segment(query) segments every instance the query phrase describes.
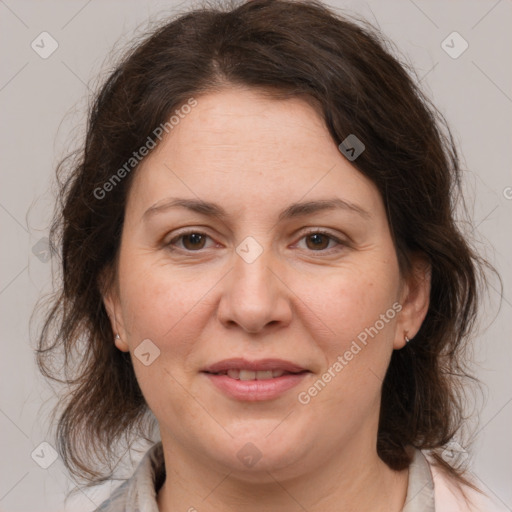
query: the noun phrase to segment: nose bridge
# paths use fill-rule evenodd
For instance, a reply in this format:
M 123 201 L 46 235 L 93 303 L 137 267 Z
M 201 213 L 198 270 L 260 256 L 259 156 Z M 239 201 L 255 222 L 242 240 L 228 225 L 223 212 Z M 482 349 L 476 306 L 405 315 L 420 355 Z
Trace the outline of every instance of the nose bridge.
M 236 248 L 234 256 L 234 267 L 224 289 L 219 308 L 219 316 L 221 321 L 226 324 L 236 323 L 245 330 L 249 332 L 258 332 L 268 324 L 282 322 L 286 323 L 290 321 L 291 315 L 290 306 L 283 286 L 279 279 L 274 275 L 276 266 L 275 258 L 270 247 L 264 247 L 249 237 Z
M 259 255 L 254 261 L 249 262 L 238 255 L 235 259 L 233 277 L 233 282 L 235 289 L 235 293 L 244 296 L 244 295 L 256 297 L 267 300 L 271 298 L 272 290 L 270 265 L 272 264 L 270 250 L 267 249 L 264 254 Z

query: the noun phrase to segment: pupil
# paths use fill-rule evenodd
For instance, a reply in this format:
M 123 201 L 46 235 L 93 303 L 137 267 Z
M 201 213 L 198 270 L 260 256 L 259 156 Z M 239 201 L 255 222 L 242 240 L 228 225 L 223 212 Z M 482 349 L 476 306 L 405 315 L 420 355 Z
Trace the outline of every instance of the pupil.
M 323 245 L 322 242 L 323 241 L 325 242 L 326 238 L 325 235 L 317 233 L 317 234 L 310 235 L 309 239 L 313 241 L 313 245 L 317 248 L 325 246 L 325 243 Z
M 197 246 L 197 244 L 201 244 L 202 238 L 203 238 L 201 234 L 195 233 L 194 233 L 187 235 L 187 239 L 190 243 L 189 245 Z

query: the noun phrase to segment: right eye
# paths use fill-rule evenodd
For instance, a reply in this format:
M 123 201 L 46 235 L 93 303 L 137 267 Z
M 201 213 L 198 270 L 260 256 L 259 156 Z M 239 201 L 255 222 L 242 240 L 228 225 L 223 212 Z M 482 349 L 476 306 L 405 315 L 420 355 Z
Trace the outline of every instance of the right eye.
M 202 232 L 196 231 L 188 231 L 180 234 L 172 239 L 166 246 L 173 250 L 176 248 L 176 243 L 178 242 L 177 248 L 184 251 L 191 252 L 196 252 L 205 248 L 205 244 L 207 239 L 211 239 L 208 235 Z M 181 246 L 178 244 L 181 240 Z

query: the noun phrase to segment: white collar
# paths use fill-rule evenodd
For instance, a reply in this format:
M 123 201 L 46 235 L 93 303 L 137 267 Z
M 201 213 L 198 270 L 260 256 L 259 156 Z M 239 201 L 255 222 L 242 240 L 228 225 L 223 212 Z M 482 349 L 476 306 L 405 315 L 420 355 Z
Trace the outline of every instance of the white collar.
M 158 442 L 149 449 L 141 460 L 132 477 L 115 490 L 109 499 L 104 502 L 95 512 L 159 512 L 156 499 L 158 490 L 156 487 L 162 484 L 165 477 L 164 457 L 162 443 Z M 402 512 L 435 512 L 433 480 L 428 462 L 420 450 L 415 449 L 413 459 L 409 467 L 409 477 L 406 501 Z

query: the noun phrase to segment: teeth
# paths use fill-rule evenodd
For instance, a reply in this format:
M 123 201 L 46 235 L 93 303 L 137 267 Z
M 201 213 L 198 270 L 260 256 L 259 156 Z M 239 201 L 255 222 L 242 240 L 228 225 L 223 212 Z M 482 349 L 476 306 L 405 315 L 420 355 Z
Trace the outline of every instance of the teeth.
M 253 380 L 266 380 L 279 377 L 283 375 L 286 371 L 281 370 L 253 371 L 249 370 L 231 369 L 227 371 L 227 375 L 231 378 L 244 381 Z

